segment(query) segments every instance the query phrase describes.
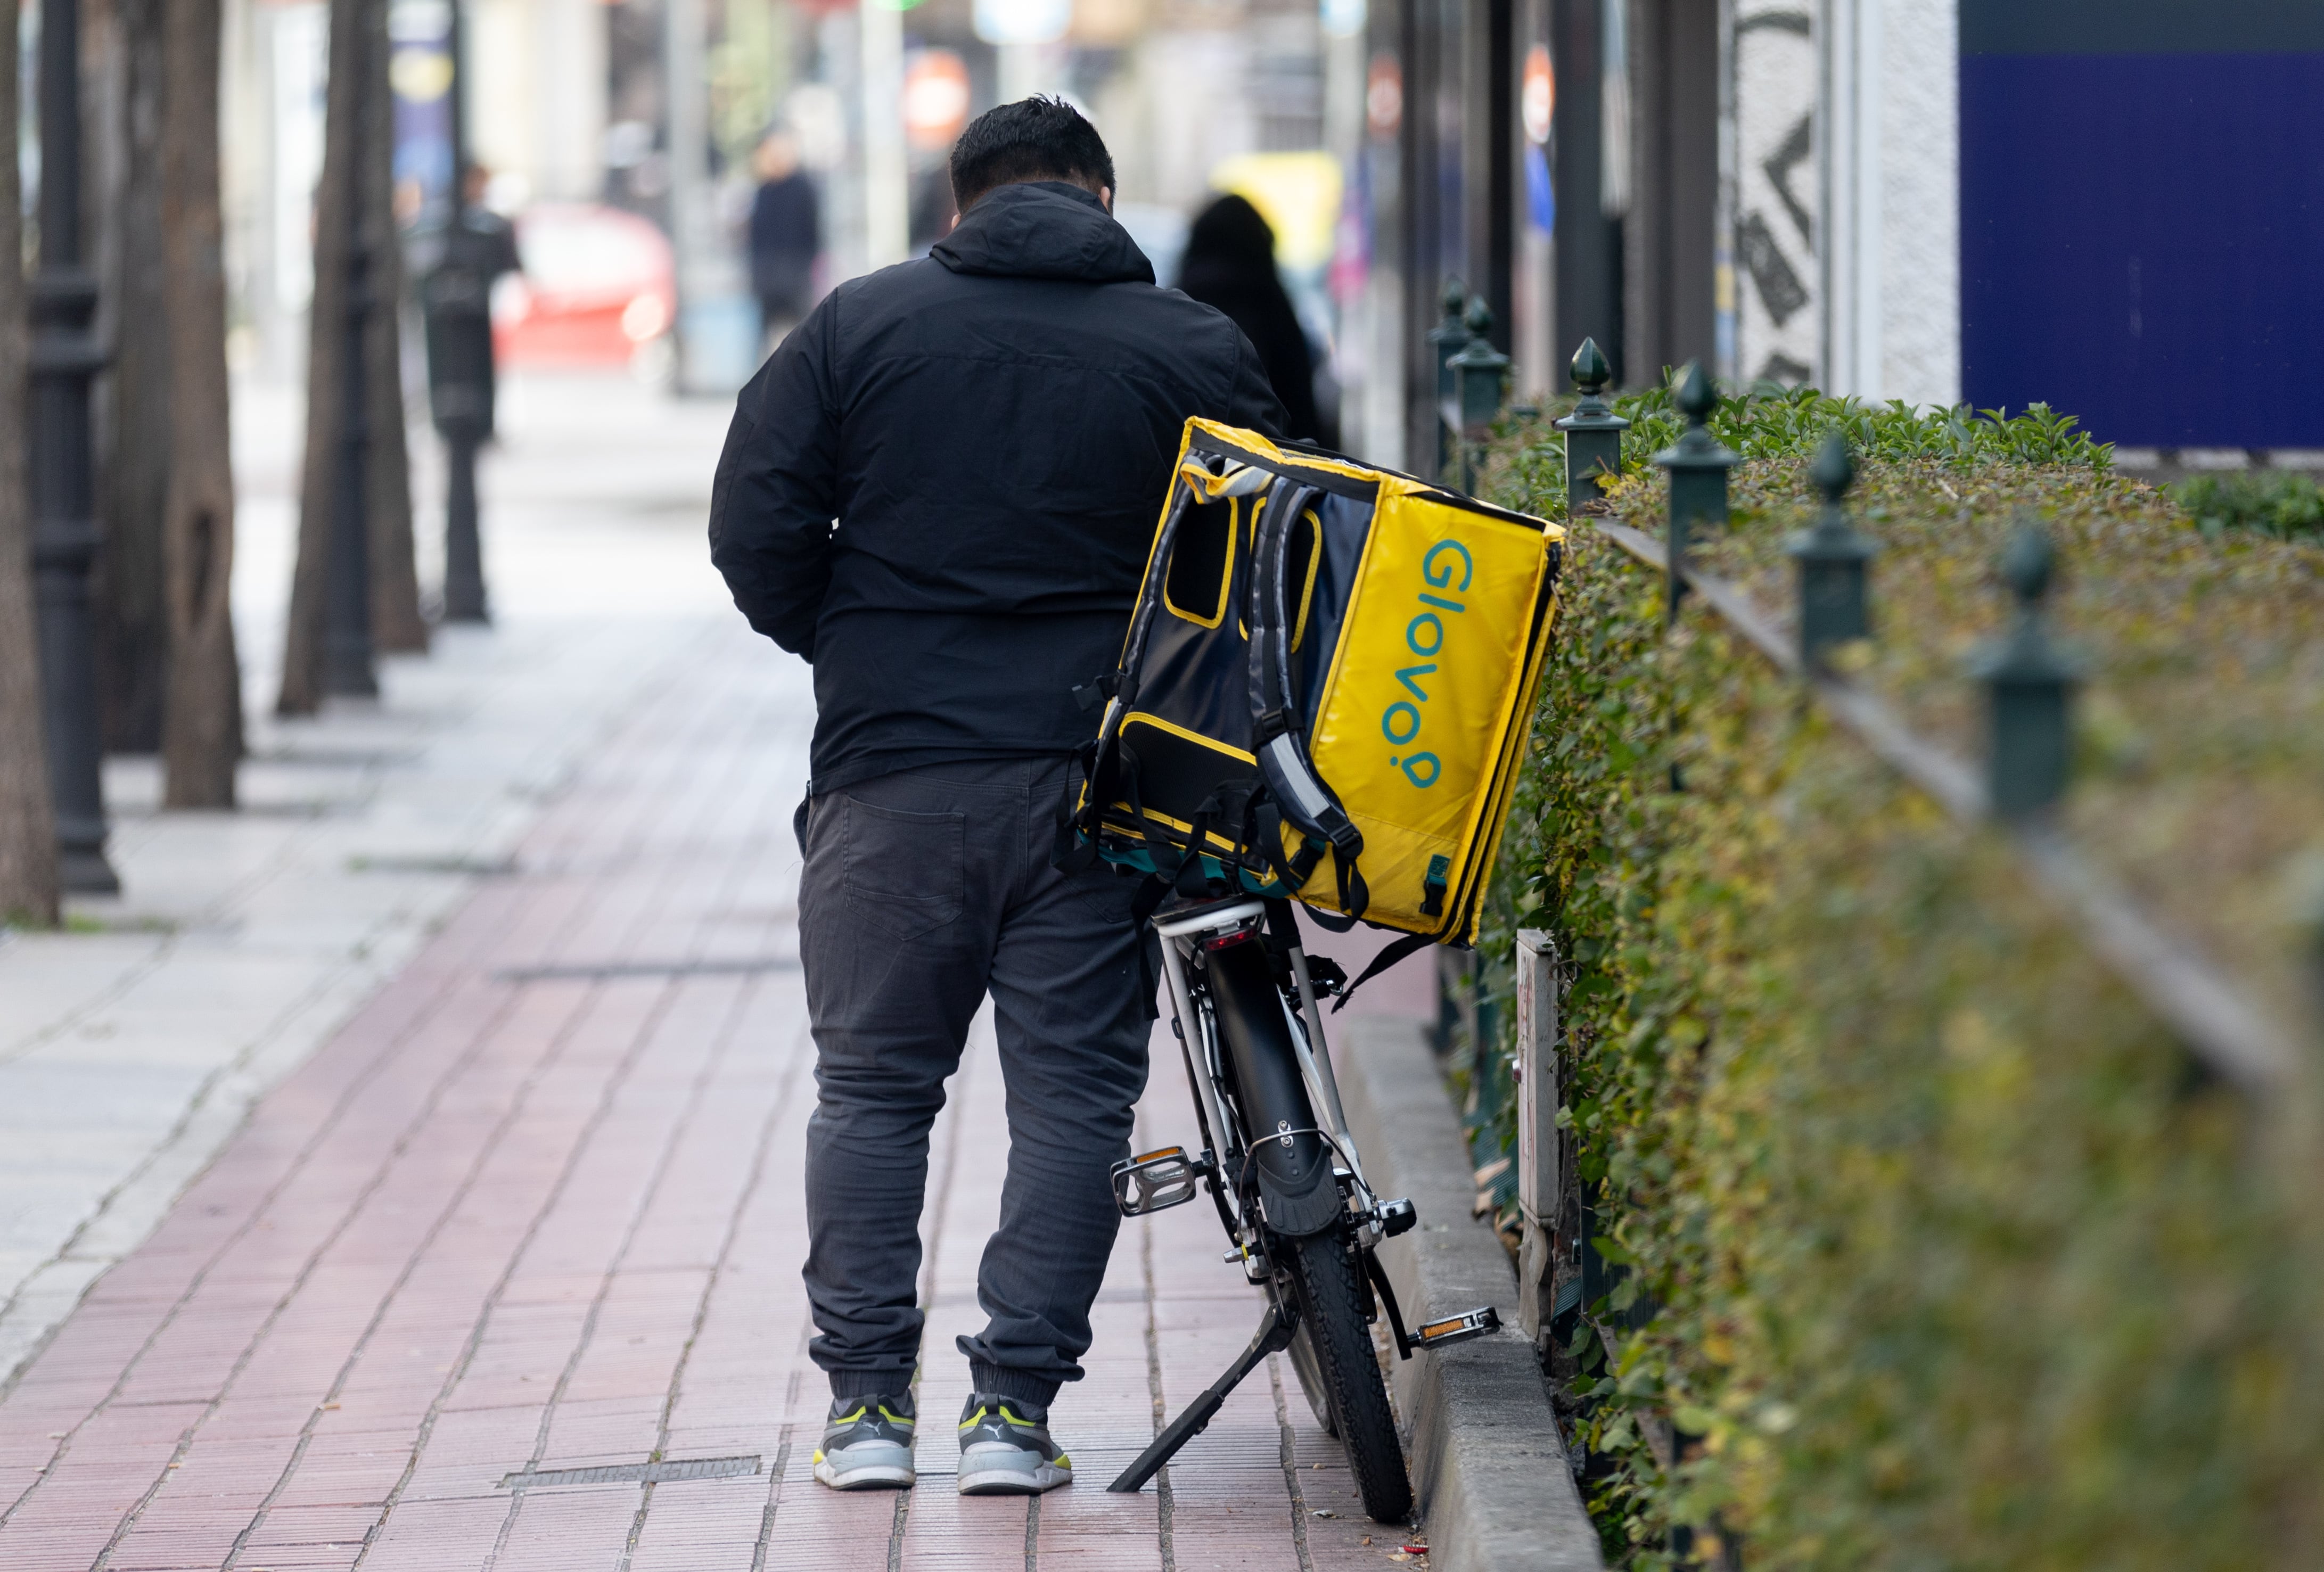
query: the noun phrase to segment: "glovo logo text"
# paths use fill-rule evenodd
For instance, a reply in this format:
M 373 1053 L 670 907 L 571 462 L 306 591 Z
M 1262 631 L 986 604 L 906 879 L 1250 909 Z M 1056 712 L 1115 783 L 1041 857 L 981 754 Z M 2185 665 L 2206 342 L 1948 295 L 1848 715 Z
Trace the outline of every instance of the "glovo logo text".
M 1382 713 L 1381 723 L 1384 737 L 1400 751 L 1391 755 L 1390 764 L 1401 770 L 1416 787 L 1432 787 L 1442 776 L 1441 761 L 1433 752 L 1413 746 L 1423 739 L 1430 694 L 1421 680 L 1438 671 L 1436 657 L 1444 648 L 1447 636 L 1445 615 L 1461 616 L 1467 608 L 1448 594 L 1466 593 L 1473 576 L 1473 558 L 1459 541 L 1448 538 L 1434 544 L 1423 557 L 1420 575 L 1431 590 L 1446 591 L 1448 595 L 1417 591 L 1415 602 L 1421 608 L 1406 625 L 1405 639 L 1407 650 L 1422 660 L 1395 671 L 1397 685 L 1410 697 L 1395 699 Z

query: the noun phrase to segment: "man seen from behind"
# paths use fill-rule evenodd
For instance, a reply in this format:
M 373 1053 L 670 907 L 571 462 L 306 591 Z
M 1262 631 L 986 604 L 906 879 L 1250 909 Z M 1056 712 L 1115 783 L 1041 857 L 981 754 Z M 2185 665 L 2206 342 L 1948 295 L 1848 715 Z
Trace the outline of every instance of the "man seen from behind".
M 993 109 L 963 133 L 949 166 L 962 218 L 927 256 L 843 284 L 820 303 L 742 392 L 717 473 L 710 527 L 713 557 L 753 628 L 812 663 L 817 709 L 807 800 L 801 806 L 800 945 L 820 1092 L 807 1136 L 807 1292 L 834 1400 L 814 1472 L 835 1489 L 911 1485 L 922 1317 L 917 1303 L 929 1131 L 976 1010 L 989 994 L 1007 1089 L 1008 1129 L 963 1129 L 960 1163 L 1005 1163 L 1000 1222 L 979 1267 L 982 1331 L 958 1339 L 973 1384 L 961 1421 L 960 1492 L 1035 1494 L 1070 1481 L 1072 1464 L 1048 1430 L 1048 1407 L 1091 1344 L 1090 1312 L 1118 1227 L 1107 1170 L 1128 1153 L 1133 1106 L 1144 1086 L 1152 1004 L 1129 905 L 1136 881 L 1052 867 L 1055 815 L 1070 754 L 1095 731 L 1072 692 L 1114 666 L 1185 418 L 1199 415 L 1277 435 L 1284 418 L 1253 349 L 1229 318 L 1155 283 L 1152 266 L 1111 215 L 1114 170 L 1097 132 L 1065 103 L 1036 97 Z

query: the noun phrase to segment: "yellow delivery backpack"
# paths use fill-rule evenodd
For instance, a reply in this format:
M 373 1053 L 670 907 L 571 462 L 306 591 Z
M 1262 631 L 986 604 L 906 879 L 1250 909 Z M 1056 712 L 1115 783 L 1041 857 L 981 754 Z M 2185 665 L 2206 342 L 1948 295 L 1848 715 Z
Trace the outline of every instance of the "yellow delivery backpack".
M 1360 920 L 1441 942 L 1471 942 L 1527 735 L 1535 689 L 1553 625 L 1563 529 L 1406 477 L 1196 418 L 1189 420 L 1118 668 L 1087 691 L 1107 699 L 1102 725 L 1061 809 L 1059 860 L 1069 867 L 1103 857 L 1193 898 L 1240 892 L 1298 899 L 1338 929 Z

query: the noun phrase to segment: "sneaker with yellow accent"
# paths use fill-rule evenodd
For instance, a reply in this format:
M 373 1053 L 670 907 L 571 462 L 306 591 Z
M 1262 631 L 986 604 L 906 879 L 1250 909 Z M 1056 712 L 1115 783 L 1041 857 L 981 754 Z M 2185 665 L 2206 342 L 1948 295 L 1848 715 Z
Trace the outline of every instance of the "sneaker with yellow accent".
M 957 1486 L 961 1494 L 1037 1494 L 1071 1482 L 1071 1459 L 1054 1445 L 1047 1428 L 1046 1407 L 991 1394 L 972 1394 L 964 1406 L 959 1430 L 962 1450 Z
M 835 1490 L 909 1488 L 916 1481 L 912 1448 L 916 1425 L 916 1406 L 909 1392 L 898 1396 L 872 1396 L 841 1399 L 834 1401 L 822 1439 L 812 1458 L 815 1478 Z

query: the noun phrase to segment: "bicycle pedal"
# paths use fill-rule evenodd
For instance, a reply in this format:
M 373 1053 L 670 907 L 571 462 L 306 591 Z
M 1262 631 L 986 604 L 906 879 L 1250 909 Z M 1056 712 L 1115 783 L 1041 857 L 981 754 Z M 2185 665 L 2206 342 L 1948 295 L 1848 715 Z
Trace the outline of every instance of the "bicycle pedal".
M 1183 1146 L 1174 1146 L 1131 1157 L 1111 1166 L 1111 1174 L 1117 1208 L 1125 1218 L 1145 1216 L 1194 1200 L 1202 1163 L 1189 1156 Z
M 1480 1337 L 1499 1329 L 1502 1324 L 1496 1310 L 1489 1305 L 1452 1317 L 1437 1319 L 1418 1328 L 1412 1342 L 1418 1347 L 1434 1349 Z

